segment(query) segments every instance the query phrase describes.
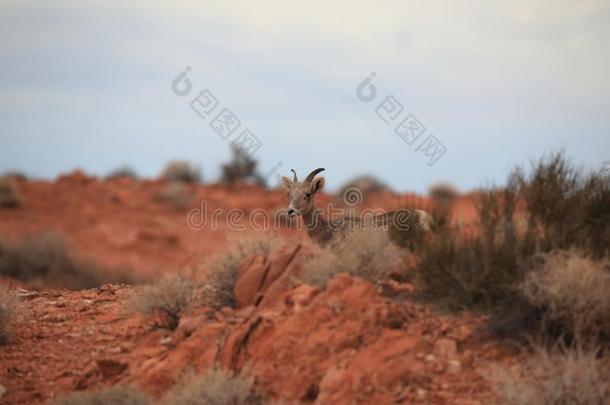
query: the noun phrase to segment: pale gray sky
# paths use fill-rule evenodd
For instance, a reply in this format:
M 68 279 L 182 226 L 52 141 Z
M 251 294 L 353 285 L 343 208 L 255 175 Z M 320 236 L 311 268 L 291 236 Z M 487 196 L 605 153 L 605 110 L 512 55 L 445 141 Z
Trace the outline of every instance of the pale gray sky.
M 281 161 L 283 173 L 295 168 L 301 173 L 323 165 L 331 190 L 356 173 L 375 174 L 399 190 L 424 191 L 433 181 L 448 180 L 465 190 L 504 179 L 510 167 L 562 147 L 576 163 L 595 169 L 610 158 L 610 1 L 424 1 L 266 1 L 102 2 L 0 1 L 0 172 L 14 168 L 38 177 L 51 177 L 79 166 L 94 174 L 104 174 L 125 163 L 144 175 L 154 176 L 169 159 L 188 159 L 202 166 L 206 180 L 218 177 L 220 163 L 229 158 L 229 145 L 210 128 L 210 118 L 202 119 L 188 105 L 198 91 L 207 88 L 242 121 L 264 144 L 255 154 L 264 173 Z M 375 106 L 387 95 L 392 95 L 427 127 L 420 141 L 432 133 L 445 145 L 447 152 L 431 167 L 416 144 L 407 146 L 375 113 Z M 171 93 L 171 81 L 187 66 L 191 66 L 192 95 L 182 98 Z M 356 86 L 373 71 L 377 100 L 366 104 L 356 97 Z

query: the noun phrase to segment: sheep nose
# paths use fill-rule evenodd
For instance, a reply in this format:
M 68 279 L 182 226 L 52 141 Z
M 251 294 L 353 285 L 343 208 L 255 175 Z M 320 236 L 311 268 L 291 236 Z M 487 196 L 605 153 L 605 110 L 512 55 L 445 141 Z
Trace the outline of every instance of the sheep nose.
M 296 214 L 296 210 L 293 208 L 289 208 L 287 211 L 288 215 L 291 217 L 295 215 Z

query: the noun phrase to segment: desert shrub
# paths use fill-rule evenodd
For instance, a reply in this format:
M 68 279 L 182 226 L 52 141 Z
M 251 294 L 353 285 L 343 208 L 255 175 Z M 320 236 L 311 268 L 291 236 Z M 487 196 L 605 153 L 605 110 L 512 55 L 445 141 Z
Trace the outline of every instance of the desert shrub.
M 13 208 L 18 206 L 22 204 L 22 199 L 17 188 L 16 182 L 13 178 L 6 176 L 8 177 L 0 177 L 0 208 Z
M 137 180 L 139 178 L 138 177 L 135 171 L 131 168 L 127 166 L 122 166 L 110 172 L 106 177 L 107 180 L 119 179 L 124 178 L 129 178 L 133 180 Z
M 450 225 L 451 213 L 455 199 L 457 198 L 459 194 L 455 187 L 448 183 L 440 183 L 434 185 L 429 188 L 429 195 L 432 201 L 432 205 L 431 214 L 435 221 L 437 227 L 444 227 Z
M 509 405 L 529 405 L 533 404 L 556 405 L 605 405 L 610 394 L 610 365 L 607 359 L 599 359 L 595 351 L 584 351 L 577 349 L 573 349 L 563 352 L 556 350 L 550 352 L 539 348 L 524 363 L 516 375 L 503 370 L 498 374 L 496 384 L 501 403 Z
M 575 338 L 581 345 L 595 343 L 596 338 L 600 336 L 610 337 L 610 264 L 607 260 L 601 261 L 594 261 L 578 252 L 559 251 L 544 256 L 541 268 L 527 274 L 521 288 L 528 302 L 542 310 L 545 314 L 544 322 L 561 325 L 561 331 Z
M 149 397 L 134 387 L 126 386 L 114 386 L 109 388 L 88 392 L 81 392 L 72 394 L 59 398 L 52 402 L 55 405 L 148 405 L 153 402 Z
M 244 181 L 253 183 L 264 187 L 266 184 L 265 180 L 257 171 L 258 162 L 250 157 L 239 147 L 233 145 L 231 146 L 232 156 L 232 160 L 221 167 L 221 181 L 226 184 L 233 184 L 238 181 Z
M 442 233 L 431 243 L 423 245 L 419 251 L 420 261 L 418 268 L 418 277 L 423 287 L 424 295 L 455 309 L 472 308 L 489 309 L 512 301 L 518 292 L 517 285 L 523 271 L 523 247 L 516 235 L 512 219 L 516 201 L 515 189 L 510 187 L 501 193 L 492 192 L 483 194 L 478 206 L 480 225 L 480 234 L 466 239 L 459 239 L 448 233 Z
M 228 371 L 216 370 L 211 370 L 200 376 L 192 378 L 181 384 L 167 394 L 162 403 L 176 405 L 260 405 L 265 404 L 261 396 L 257 391 L 253 377 L 232 376 Z
M 390 189 L 387 185 L 377 178 L 373 176 L 369 175 L 362 175 L 354 178 L 345 183 L 340 189 L 338 193 L 339 197 L 343 197 L 348 190 L 352 189 L 356 189 L 360 191 L 365 198 L 371 194 L 381 192 L 390 191 Z
M 186 161 L 174 161 L 167 164 L 163 170 L 161 174 L 161 178 L 167 181 L 174 181 L 190 183 L 197 183 L 201 181 L 201 172 L 199 168 Z
M 24 173 L 20 171 L 14 170 L 6 172 L 0 177 L 3 177 L 11 179 L 18 181 L 27 181 L 28 179 L 27 175 Z
M 174 181 L 166 185 L 160 193 L 154 197 L 159 201 L 165 202 L 169 204 L 178 211 L 184 211 L 191 204 L 192 197 L 187 188 L 182 182 L 178 182 Z
M 559 309 L 550 289 L 565 285 L 554 277 L 574 277 L 595 274 L 597 278 L 602 273 L 583 270 L 578 261 L 565 261 L 563 270 L 552 271 L 541 269 L 545 262 L 540 260 L 541 255 L 561 249 L 578 249 L 585 255 L 595 258 L 607 256 L 609 246 L 608 233 L 610 226 L 607 180 L 596 173 L 586 176 L 571 167 L 560 154 L 542 160 L 533 166 L 531 174 L 525 175 L 521 168 L 512 173 L 505 188 L 480 193 L 478 205 L 479 226 L 477 232 L 465 238 L 458 238 L 450 231 L 437 232 L 434 238 L 417 251 L 420 257 L 417 272 L 422 295 L 454 309 L 477 309 L 487 311 L 492 315 L 490 325 L 498 333 L 534 331 L 553 338 L 573 334 L 575 315 L 569 312 L 586 303 L 585 298 L 573 297 L 572 307 L 562 307 L 561 313 L 553 312 Z M 518 206 L 525 211 L 526 224 L 521 227 L 516 225 L 515 214 Z M 534 288 L 539 293 L 549 293 L 534 299 Z M 596 310 L 586 316 L 596 318 L 600 313 Z M 527 295 L 521 286 L 527 278 Z M 579 323 L 586 319 L 578 315 Z M 541 284 L 554 282 L 554 286 Z
M 155 283 L 137 289 L 130 298 L 130 305 L 138 312 L 147 315 L 160 315 L 162 319 L 158 326 L 174 330 L 178 326 L 181 315 L 188 310 L 192 302 L 192 296 L 194 289 L 194 282 L 178 274 L 172 274 L 165 276 Z
M 99 266 L 89 261 L 70 255 L 62 237 L 54 232 L 47 231 L 39 235 L 27 237 L 19 242 L 13 243 L 5 241 L 0 241 L 0 275 L 24 281 L 34 288 L 40 288 L 44 287 L 78 289 L 92 288 L 108 282 L 130 282 L 131 280 L 126 273 L 115 276 L 111 276 Z
M 0 284 L 0 345 L 6 343 L 10 338 L 10 337 L 14 323 L 19 319 L 21 311 L 21 304 L 17 297 L 8 289 Z
M 324 287 L 329 279 L 339 273 L 345 272 L 369 281 L 379 289 L 390 273 L 402 264 L 402 253 L 399 248 L 389 242 L 387 234 L 381 231 L 355 231 L 349 233 L 344 237 L 332 242 L 327 248 L 323 249 L 303 267 L 307 269 L 303 277 L 303 281 L 309 284 Z
M 540 250 L 546 252 L 556 249 L 567 249 L 574 247 L 585 249 L 596 257 L 601 257 L 609 253 L 610 245 L 610 177 L 598 173 L 584 174 L 569 163 L 562 154 L 558 153 L 534 163 L 531 175 L 526 175 L 518 168 L 512 176 L 519 182 L 520 192 L 525 201 L 529 215 L 528 224 L 528 240 Z
M 204 292 L 202 291 L 204 304 L 216 309 L 224 307 L 236 307 L 236 302 L 234 294 L 234 288 L 237 280 L 239 264 L 246 258 L 259 254 L 269 254 L 278 243 L 277 237 L 264 233 L 254 233 L 250 234 L 239 234 L 235 236 L 229 237 L 229 251 L 213 259 L 206 264 L 207 269 Z

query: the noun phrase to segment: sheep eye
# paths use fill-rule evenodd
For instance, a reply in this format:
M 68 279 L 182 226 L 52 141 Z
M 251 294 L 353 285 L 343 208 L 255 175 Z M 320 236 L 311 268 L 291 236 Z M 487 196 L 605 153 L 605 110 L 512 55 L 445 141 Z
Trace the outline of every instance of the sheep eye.
M 311 198 L 311 193 L 306 193 L 305 196 L 306 200 L 307 199 Z

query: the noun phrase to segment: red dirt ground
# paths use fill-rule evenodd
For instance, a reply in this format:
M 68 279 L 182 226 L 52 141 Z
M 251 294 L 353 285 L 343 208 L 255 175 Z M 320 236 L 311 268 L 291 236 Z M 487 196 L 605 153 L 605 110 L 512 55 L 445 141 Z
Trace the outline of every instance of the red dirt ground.
M 213 366 L 250 370 L 266 397 L 294 403 L 336 404 L 377 403 L 487 404 L 495 400 L 488 377 L 497 366 L 515 364 L 520 356 L 495 342 L 483 340 L 476 331 L 484 319 L 469 314 L 459 317 L 437 314 L 425 305 L 381 297 L 367 281 L 340 274 L 322 291 L 307 285 L 286 286 L 272 299 L 264 299 L 262 304 L 235 310 L 226 309 L 210 318 L 203 309 L 182 318 L 176 331 L 153 329 L 152 321 L 125 310 L 123 302 L 136 288 L 128 286 L 106 285 L 97 289 L 80 291 L 33 291 L 14 286 L 26 309 L 9 344 L 0 348 L 0 404 L 40 404 L 62 394 L 118 384 L 133 384 L 157 398 L 178 381 L 184 370 L 193 369 L 202 372 Z M 158 181 L 135 182 L 130 180 L 98 181 L 77 173 L 54 182 L 20 182 L 20 190 L 26 204 L 21 208 L 0 210 L 0 237 L 15 240 L 50 228 L 64 235 L 73 250 L 110 267 L 128 264 L 138 275 L 147 277 L 191 263 L 197 263 L 227 248 L 226 236 L 230 231 L 223 220 L 217 229 L 192 230 L 187 223 L 185 214 L 154 198 L 166 184 Z M 208 210 L 240 208 L 250 212 L 260 207 L 270 213 L 285 206 L 283 190 L 268 191 L 252 186 L 194 186 L 189 186 L 195 208 L 201 200 L 207 201 Z M 372 196 L 363 206 L 388 209 L 419 200 L 415 196 Z M 471 197 L 459 198 L 455 216 L 471 224 L 475 213 Z M 288 244 L 297 244 L 305 236 L 296 230 L 279 230 Z M 327 194 L 319 199 L 319 206 L 337 201 Z

